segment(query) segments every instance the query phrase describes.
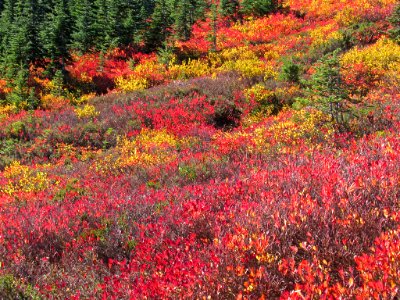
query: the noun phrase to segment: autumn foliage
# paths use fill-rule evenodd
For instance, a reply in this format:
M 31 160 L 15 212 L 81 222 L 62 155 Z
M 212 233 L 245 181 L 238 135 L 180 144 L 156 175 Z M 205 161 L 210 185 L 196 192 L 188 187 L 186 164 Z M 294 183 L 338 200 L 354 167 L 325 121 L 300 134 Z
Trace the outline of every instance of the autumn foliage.
M 171 53 L 145 53 L 117 50 L 102 57 L 97 53 L 75 56 L 67 68 L 79 90 L 43 79 L 39 69 L 33 79 L 41 96 L 41 108 L 30 112 L 10 105 L 0 107 L 0 298 L 18 299 L 397 299 L 400 294 L 400 76 L 400 46 L 385 33 L 391 28 L 387 20 L 396 5 L 391 0 L 317 1 L 284 1 L 281 10 L 264 17 L 244 17 L 242 21 L 218 20 L 216 51 L 211 51 L 209 19 L 194 24 L 191 40 L 176 42 Z M 337 71 L 334 75 L 323 68 L 334 52 L 337 57 Z M 323 86 L 330 94 L 324 99 L 314 91 Z M 328 111 L 333 106 L 342 117 L 336 121 Z M 328 84 L 340 79 L 340 85 Z M 0 92 L 7 93 L 2 83 Z

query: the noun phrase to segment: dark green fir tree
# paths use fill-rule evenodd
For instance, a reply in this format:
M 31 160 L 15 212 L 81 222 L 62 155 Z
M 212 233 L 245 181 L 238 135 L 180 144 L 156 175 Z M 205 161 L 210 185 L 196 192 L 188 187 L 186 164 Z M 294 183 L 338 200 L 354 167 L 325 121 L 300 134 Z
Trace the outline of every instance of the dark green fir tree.
M 154 50 L 162 46 L 163 43 L 167 38 L 170 32 L 173 21 L 171 17 L 171 9 L 168 4 L 166 0 L 156 0 L 155 5 L 154 11 L 152 15 L 150 24 L 145 34 L 146 42 L 149 49 Z
M 70 57 L 69 49 L 69 45 L 71 41 L 71 25 L 72 23 L 67 0 L 55 0 L 53 6 L 46 15 L 40 31 L 40 39 L 44 52 L 44 56 L 51 59 L 51 67 L 50 65 L 52 76 L 58 70 L 60 70 L 64 76 L 66 74 L 65 67 Z
M 92 49 L 95 45 L 96 38 L 95 17 L 95 11 L 93 2 L 90 0 L 73 0 L 71 7 L 71 13 L 73 17 L 74 21 L 73 26 L 73 30 L 71 36 L 71 48 L 81 53 L 82 54 L 87 52 Z

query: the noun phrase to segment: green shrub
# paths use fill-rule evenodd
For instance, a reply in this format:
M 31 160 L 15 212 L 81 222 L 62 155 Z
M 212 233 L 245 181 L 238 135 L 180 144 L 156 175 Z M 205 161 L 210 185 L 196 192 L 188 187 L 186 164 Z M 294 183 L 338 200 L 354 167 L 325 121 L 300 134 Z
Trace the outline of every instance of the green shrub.
M 178 171 L 179 169 L 179 175 L 184 178 L 190 181 L 192 181 L 196 180 L 197 176 L 197 174 L 196 169 L 194 165 L 181 165 L 183 166 L 179 166 Z
M 400 2 L 396 7 L 394 11 L 390 17 L 389 20 L 392 26 L 392 29 L 389 30 L 389 35 L 392 40 L 399 44 L 400 44 Z
M 348 98 L 348 92 L 342 78 L 340 71 L 340 64 L 338 55 L 340 50 L 340 48 L 332 53 L 327 55 L 320 59 L 316 67 L 315 68 L 316 70 L 311 79 L 309 90 L 316 106 L 324 112 L 329 114 L 331 117 L 337 124 L 344 125 L 345 121 L 344 114 L 346 110 L 345 102 Z
M 301 69 L 299 65 L 294 63 L 293 60 L 285 60 L 282 67 L 280 75 L 280 77 L 282 80 L 291 82 L 295 83 L 299 83 L 300 81 L 300 71 Z
M 4 275 L 0 277 L 0 299 L 5 300 L 36 300 L 41 299 L 30 285 L 24 285 L 18 282 L 18 280 L 12 275 Z
M 23 121 L 17 121 L 12 123 L 11 123 L 6 130 L 9 137 L 12 138 L 21 139 L 19 138 L 23 137 L 26 132 L 26 127 Z

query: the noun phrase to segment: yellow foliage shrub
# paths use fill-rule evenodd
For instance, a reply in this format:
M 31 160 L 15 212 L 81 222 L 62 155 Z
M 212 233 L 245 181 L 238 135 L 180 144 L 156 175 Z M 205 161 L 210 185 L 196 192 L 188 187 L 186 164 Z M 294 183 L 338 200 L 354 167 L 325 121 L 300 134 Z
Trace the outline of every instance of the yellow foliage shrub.
M 121 155 L 115 163 L 115 168 L 121 168 L 133 165 L 140 165 L 147 166 L 156 164 L 162 161 L 163 157 L 165 160 L 169 155 L 164 154 L 164 156 L 160 155 L 158 156 L 154 153 L 147 153 L 143 151 L 133 143 L 126 139 L 120 141 L 118 146 L 121 151 Z
M 210 52 L 207 57 L 208 60 L 211 67 L 211 69 L 215 69 L 223 65 L 224 60 L 221 54 L 216 52 Z
M 163 82 L 166 75 L 165 73 L 166 71 L 165 66 L 157 61 L 156 56 L 150 59 L 142 62 L 134 67 L 132 74 L 126 77 L 124 76 L 120 76 L 115 79 L 116 88 L 121 91 L 126 92 L 130 92 L 134 91 L 143 90 L 160 83 Z
M 262 61 L 258 58 L 254 51 L 253 51 L 246 46 L 241 47 L 233 48 L 223 50 L 218 56 L 210 57 L 211 63 L 214 67 L 220 65 L 218 70 L 227 71 L 235 71 L 240 73 L 244 77 L 249 78 L 261 76 L 268 78 L 274 77 L 277 75 L 274 69 L 271 65 L 267 65 Z
M 215 58 L 219 59 L 222 63 L 230 61 L 245 60 L 258 60 L 258 58 L 255 52 L 251 50 L 248 46 L 240 46 L 242 47 L 228 48 L 223 50 L 219 53 L 217 55 L 211 56 L 210 61 L 211 59 L 211 63 L 214 57 L 215 60 Z
M 267 89 L 266 88 L 264 85 L 260 84 L 256 84 L 249 88 L 244 90 L 244 94 L 246 98 L 248 101 L 253 100 L 255 100 L 257 102 L 261 102 L 266 100 L 271 96 L 275 93 L 274 92 Z
M 385 10 L 388 6 L 394 4 L 398 0 L 341 0 L 337 1 L 333 0 L 286 0 L 285 2 L 291 9 L 296 10 L 321 19 L 331 18 L 333 13 L 337 12 L 338 15 L 337 20 L 341 25 L 347 25 L 357 21 L 356 20 L 364 18 L 367 14 L 371 13 L 378 14 Z
M 304 139 L 307 142 L 314 143 L 321 139 L 326 139 L 334 133 L 332 125 L 330 123 L 330 117 L 322 112 L 318 110 L 303 109 L 294 113 L 292 118 L 284 122 L 277 122 L 268 129 L 276 141 L 288 144 L 295 144 Z M 324 133 L 321 129 L 327 129 Z
M 176 147 L 178 143 L 178 139 L 173 135 L 169 133 L 165 130 L 155 130 L 143 129 L 140 134 L 136 137 L 135 142 L 148 147 L 149 145 L 151 146 L 155 146 L 162 147 L 160 146 L 172 147 Z
M 258 60 L 258 58 L 254 52 L 250 50 L 247 46 L 241 46 L 243 47 L 228 48 L 223 50 L 219 53 L 210 53 L 208 57 L 210 64 L 213 68 L 220 68 L 225 64 L 230 64 L 235 62 L 239 60 L 256 61 Z
M 5 118 L 11 114 L 16 113 L 17 111 L 17 107 L 14 105 L 7 105 L 3 106 L 0 106 L 0 120 L 4 118 Z
M 175 160 L 178 154 L 178 149 L 183 149 L 199 142 L 198 138 L 190 137 L 179 138 L 163 129 L 164 130 L 158 130 L 144 129 L 132 140 L 126 137 L 119 137 L 115 148 L 115 152 L 103 155 L 99 155 L 93 167 L 94 170 L 103 174 L 110 173 L 117 173 L 122 172 L 127 168 L 137 166 L 146 168 Z M 109 161 L 110 163 L 104 165 L 104 161 Z
M 264 76 L 264 66 L 263 62 L 258 59 L 256 60 L 235 60 L 229 61 L 224 63 L 220 69 L 224 71 L 235 71 L 241 74 L 243 77 L 248 78 L 256 77 L 260 76 Z
M 90 94 L 85 94 L 78 98 L 79 99 L 74 99 L 74 103 L 77 104 L 82 104 L 87 103 L 97 95 L 94 93 L 88 93 Z
M 134 67 L 133 72 L 136 76 L 149 79 L 152 75 L 157 74 L 161 74 L 165 72 L 165 66 L 162 64 L 158 62 L 156 58 L 152 58 L 137 65 Z
M 94 106 L 89 104 L 85 104 L 83 107 L 79 107 L 75 109 L 75 111 L 76 115 L 80 118 L 93 118 L 99 115 L 99 113 Z
M 277 79 L 278 77 L 278 72 L 276 71 L 276 67 L 271 63 L 267 62 L 264 66 L 264 80 L 273 79 Z
M 151 86 L 146 78 L 140 78 L 134 75 L 131 75 L 126 78 L 122 77 L 117 77 L 115 81 L 117 89 L 124 92 L 129 92 L 142 90 L 146 89 Z
M 334 19 L 340 26 L 348 26 L 352 24 L 357 23 L 360 21 L 360 16 L 354 11 L 358 8 L 353 7 L 349 6 L 351 7 L 347 7 L 337 13 Z
M 400 62 L 400 46 L 394 42 L 386 38 L 382 38 L 375 43 L 375 44 L 362 49 L 358 48 L 354 48 L 344 54 L 341 60 L 341 64 L 343 68 L 350 67 L 355 64 L 362 64 L 367 67 L 371 70 L 377 71 L 379 70 L 384 71 L 388 71 L 397 69 Z
M 0 189 L 4 194 L 12 195 L 17 192 L 36 192 L 41 191 L 47 188 L 49 184 L 47 173 L 33 170 L 26 166 L 21 165 L 17 160 L 10 165 L 6 167 L 3 173 L 3 176 L 8 179 L 8 183 Z
M 41 105 L 44 109 L 48 109 L 59 108 L 69 102 L 64 97 L 52 95 L 53 94 L 47 94 L 41 97 Z
M 317 110 L 304 109 L 294 113 L 290 118 L 281 119 L 278 115 L 271 126 L 267 127 L 261 123 L 261 126 L 256 126 L 252 134 L 252 143 L 248 143 L 250 151 L 264 152 L 268 152 L 271 145 L 276 145 L 286 147 L 291 147 L 297 145 L 302 142 L 312 145 L 317 144 L 324 140 L 328 140 L 333 136 L 334 130 L 333 126 L 330 121 L 330 117 Z
M 312 38 L 312 42 L 311 47 L 318 47 L 323 45 L 327 43 L 328 41 L 336 39 L 341 39 L 342 35 L 338 30 L 337 26 L 334 24 L 327 24 L 327 25 L 320 27 L 318 27 L 310 32 L 310 37 Z
M 270 50 L 266 51 L 265 50 L 264 57 L 267 60 L 276 60 L 280 58 L 280 55 L 278 51 Z
M 224 50 L 220 53 L 220 57 L 221 57 L 223 61 L 227 61 L 246 60 L 257 60 L 258 58 L 254 52 L 250 50 L 248 46 L 241 46 L 243 47 L 229 48 Z
M 179 65 L 174 64 L 170 64 L 168 72 L 170 80 L 171 79 L 187 79 L 211 74 L 211 69 L 208 64 L 208 62 L 201 60 L 192 60 L 188 59 L 190 60 Z
M 164 130 L 154 130 L 144 129 L 133 141 L 126 138 L 123 138 L 118 141 L 116 148 L 120 154 L 119 158 L 115 161 L 115 168 L 121 168 L 132 165 L 138 165 L 147 166 L 162 163 L 173 160 L 175 156 L 174 151 L 180 142 L 178 138 Z

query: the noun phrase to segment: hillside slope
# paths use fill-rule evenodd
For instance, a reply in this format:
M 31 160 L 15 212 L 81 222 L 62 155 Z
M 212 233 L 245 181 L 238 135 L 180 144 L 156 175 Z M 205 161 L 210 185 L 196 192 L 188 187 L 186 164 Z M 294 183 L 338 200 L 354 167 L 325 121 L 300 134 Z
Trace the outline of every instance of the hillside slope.
M 191 39 L 153 54 L 110 53 L 105 58 L 103 71 L 98 69 L 98 54 L 80 56 L 68 69 L 75 78 L 90 85 L 116 86 L 113 91 L 103 96 L 86 95 L 74 99 L 66 94 L 43 94 L 40 109 L 27 111 L 8 105 L 0 107 L 0 299 L 288 299 L 396 299 L 400 294 L 400 49 L 398 42 L 399 5 L 390 0 L 306 1 L 289 0 L 278 12 L 262 17 L 249 17 L 235 23 L 219 19 L 216 30 L 216 45 L 209 38 L 213 20 L 199 21 L 194 25 Z M 37 82 L 51 88 L 53 83 L 36 78 Z

